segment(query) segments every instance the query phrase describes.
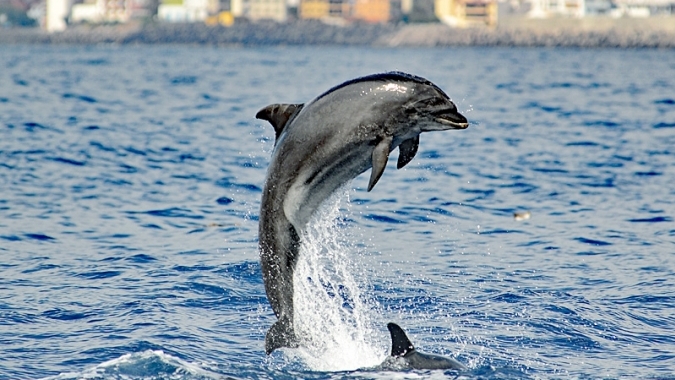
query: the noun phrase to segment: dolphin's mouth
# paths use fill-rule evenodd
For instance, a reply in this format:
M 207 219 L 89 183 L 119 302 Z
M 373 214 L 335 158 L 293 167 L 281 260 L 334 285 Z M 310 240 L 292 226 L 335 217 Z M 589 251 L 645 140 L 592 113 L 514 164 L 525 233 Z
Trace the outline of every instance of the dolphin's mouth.
M 465 129 L 469 126 L 469 122 L 463 115 L 459 114 L 446 114 L 444 115 L 435 117 L 435 121 L 441 124 L 449 126 L 453 129 Z
M 436 122 L 443 125 L 452 127 L 448 129 L 466 129 L 469 125 L 468 120 L 453 107 L 451 108 L 446 108 L 432 113 Z

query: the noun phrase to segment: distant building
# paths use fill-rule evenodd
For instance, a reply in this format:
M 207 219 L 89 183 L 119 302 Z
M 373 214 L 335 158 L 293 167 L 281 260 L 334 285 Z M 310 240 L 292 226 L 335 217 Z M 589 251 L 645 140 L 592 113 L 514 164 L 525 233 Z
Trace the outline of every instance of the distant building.
M 498 19 L 498 6 L 496 0 L 435 0 L 434 8 L 436 16 L 439 20 L 448 25 L 454 27 L 465 27 L 479 25 L 496 26 Z
M 205 21 L 209 15 L 217 13 L 219 6 L 217 0 L 163 0 L 158 7 L 157 16 L 159 20 L 169 22 L 192 22 Z
M 324 20 L 333 18 L 346 19 L 350 18 L 351 10 L 350 4 L 348 1 L 338 0 L 301 0 L 298 9 L 298 17 L 301 19 L 324 19 Z
M 409 15 L 411 12 L 413 8 L 413 0 L 401 0 L 400 3 L 401 13 L 404 15 Z
M 585 0 L 585 15 L 590 16 L 604 15 L 609 14 L 612 8 L 612 2 L 609 0 Z
M 283 22 L 287 20 L 288 14 L 286 0 L 248 0 L 248 13 L 245 15 L 252 20 L 263 20 L 265 19 Z
M 554 16 L 583 17 L 589 16 L 606 15 L 616 18 L 624 17 L 645 18 L 657 14 L 662 14 L 667 15 L 675 13 L 675 0 L 530 0 L 531 6 L 528 16 L 532 18 L 546 18 Z
M 67 26 L 66 20 L 70 12 L 70 0 L 47 0 L 46 6 L 45 29 L 49 32 L 56 32 L 65 30 Z
M 531 0 L 531 8 L 528 14 L 529 17 L 534 18 L 546 18 L 555 15 L 578 17 L 584 17 L 586 14 L 586 7 L 585 0 Z
M 110 23 L 117 22 L 124 23 L 134 18 L 150 17 L 149 0 L 85 0 L 85 3 L 74 4 L 70 13 L 70 22 L 75 23 L 85 22 L 96 23 Z
M 251 20 L 272 20 L 280 22 L 285 22 L 288 18 L 288 8 L 285 0 L 172 0 L 160 0 L 162 1 L 158 8 L 158 19 L 167 22 L 197 22 L 202 21 L 208 24 L 218 23 L 224 25 L 231 25 L 235 18 L 247 18 Z
M 105 8 L 97 1 L 93 2 L 88 2 L 79 4 L 75 4 L 72 6 L 70 20 L 75 23 L 82 22 L 90 22 L 95 23 L 102 22 L 104 17 L 105 12 Z
M 219 25 L 227 27 L 234 25 L 235 18 L 231 11 L 222 11 L 217 14 L 213 15 L 207 17 L 205 21 L 206 25 L 213 26 Z
M 320 19 L 324 18 L 329 17 L 329 13 L 330 5 L 327 0 L 302 0 L 299 5 L 298 10 L 298 17 L 301 19 Z
M 413 0 L 406 4 L 405 2 L 400 3 L 404 21 L 414 23 L 419 23 L 438 22 L 439 18 L 437 17 L 435 9 L 436 7 L 435 0 Z
M 233 17 L 242 17 L 244 14 L 244 7 L 243 0 L 230 0 L 229 2 L 225 1 L 226 2 L 221 3 L 221 10 L 225 10 L 229 10 L 232 13 Z M 229 5 L 229 9 L 228 9 L 228 5 Z
M 319 19 L 330 22 L 340 24 L 340 20 L 344 21 L 360 21 L 372 23 L 381 23 L 390 21 L 391 17 L 391 0 L 301 0 L 298 9 L 298 17 L 301 19 Z
M 36 20 L 37 23 L 41 28 L 46 29 L 46 1 L 41 1 L 36 3 L 32 4 L 27 12 L 27 16 L 32 19 Z
M 614 0 L 612 9 L 610 11 L 610 16 L 617 18 L 626 16 L 631 17 L 644 18 L 656 14 L 673 14 L 675 11 L 675 0 Z
M 356 0 L 353 7 L 352 17 L 356 20 L 374 23 L 384 23 L 390 21 L 391 7 L 390 0 Z

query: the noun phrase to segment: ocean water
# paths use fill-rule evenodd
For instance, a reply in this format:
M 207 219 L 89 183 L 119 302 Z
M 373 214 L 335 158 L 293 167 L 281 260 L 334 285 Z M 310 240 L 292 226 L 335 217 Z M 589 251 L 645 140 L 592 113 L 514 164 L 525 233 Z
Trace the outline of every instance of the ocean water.
M 447 49 L 380 49 L 345 47 L 218 48 L 191 46 L 1 46 L 0 51 L 0 379 L 440 378 L 531 379 L 574 378 L 675 378 L 675 51 L 463 48 Z M 372 193 L 366 192 L 368 172 L 341 189 L 314 218 L 305 237 L 296 278 L 297 323 L 307 338 L 306 348 L 264 354 L 264 334 L 275 319 L 265 295 L 257 251 L 257 227 L 261 190 L 273 145 L 273 129 L 253 117 L 258 109 L 275 102 L 305 102 L 334 85 L 357 76 L 396 69 L 426 77 L 444 89 L 473 124 L 466 130 L 422 134 L 419 155 L 404 169 L 397 171 L 392 161 Z M 470 371 L 380 371 L 373 368 L 386 358 L 390 346 L 386 322 L 400 323 L 420 351 L 458 358 Z M 530 218 L 517 221 L 513 213 L 528 213 Z

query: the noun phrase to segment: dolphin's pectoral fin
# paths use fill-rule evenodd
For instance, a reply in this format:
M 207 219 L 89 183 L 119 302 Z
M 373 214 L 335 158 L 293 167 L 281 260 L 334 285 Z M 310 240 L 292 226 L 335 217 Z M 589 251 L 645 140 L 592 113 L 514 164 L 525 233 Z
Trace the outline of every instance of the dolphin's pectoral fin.
M 278 139 L 284 128 L 292 117 L 295 114 L 303 108 L 304 104 L 273 104 L 264 108 L 257 112 L 256 118 L 268 121 L 272 125 L 275 130 L 276 139 Z
M 397 165 L 397 169 L 401 169 L 411 161 L 415 156 L 418 150 L 419 144 L 419 134 L 416 137 L 406 140 L 401 143 L 399 147 L 399 155 Z
M 274 350 L 285 347 L 292 348 L 298 348 L 299 343 L 294 331 L 292 323 L 285 317 L 283 317 L 274 323 L 267 333 L 265 339 L 265 351 L 267 355 L 271 354 Z
M 376 145 L 373 151 L 372 156 L 372 169 L 368 187 L 366 190 L 370 192 L 382 175 L 387 163 L 390 151 L 392 140 L 393 142 L 393 136 L 386 136 Z
M 414 350 L 414 347 L 407 336 L 404 331 L 401 327 L 394 323 L 388 323 L 387 327 L 390 332 L 392 343 L 391 356 L 397 357 L 400 356 L 404 356 L 405 354 Z

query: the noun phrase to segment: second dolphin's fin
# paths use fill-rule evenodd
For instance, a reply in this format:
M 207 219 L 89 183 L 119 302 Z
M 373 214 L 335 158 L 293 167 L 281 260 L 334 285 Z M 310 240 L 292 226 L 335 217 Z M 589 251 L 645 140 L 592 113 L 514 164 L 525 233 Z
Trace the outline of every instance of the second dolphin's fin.
M 256 118 L 268 121 L 272 125 L 275 130 L 276 139 L 278 139 L 283 130 L 293 116 L 303 108 L 304 104 L 272 104 L 265 107 L 257 112 Z
M 388 323 L 387 327 L 390 332 L 392 343 L 391 356 L 398 357 L 403 356 L 415 349 L 413 345 L 401 327 L 394 323 Z
M 416 369 L 424 369 L 428 370 L 441 369 L 449 369 L 461 371 L 467 370 L 468 368 L 453 358 L 448 358 L 436 355 L 422 353 L 416 350 L 401 327 L 393 323 L 388 323 L 387 327 L 390 331 L 392 342 L 391 357 L 395 360 L 401 361 L 406 364 L 409 368 Z
M 390 151 L 392 140 L 393 142 L 393 136 L 385 136 L 382 140 L 378 142 L 373 151 L 372 156 L 372 169 L 368 187 L 366 190 L 370 192 L 382 175 L 387 163 Z

